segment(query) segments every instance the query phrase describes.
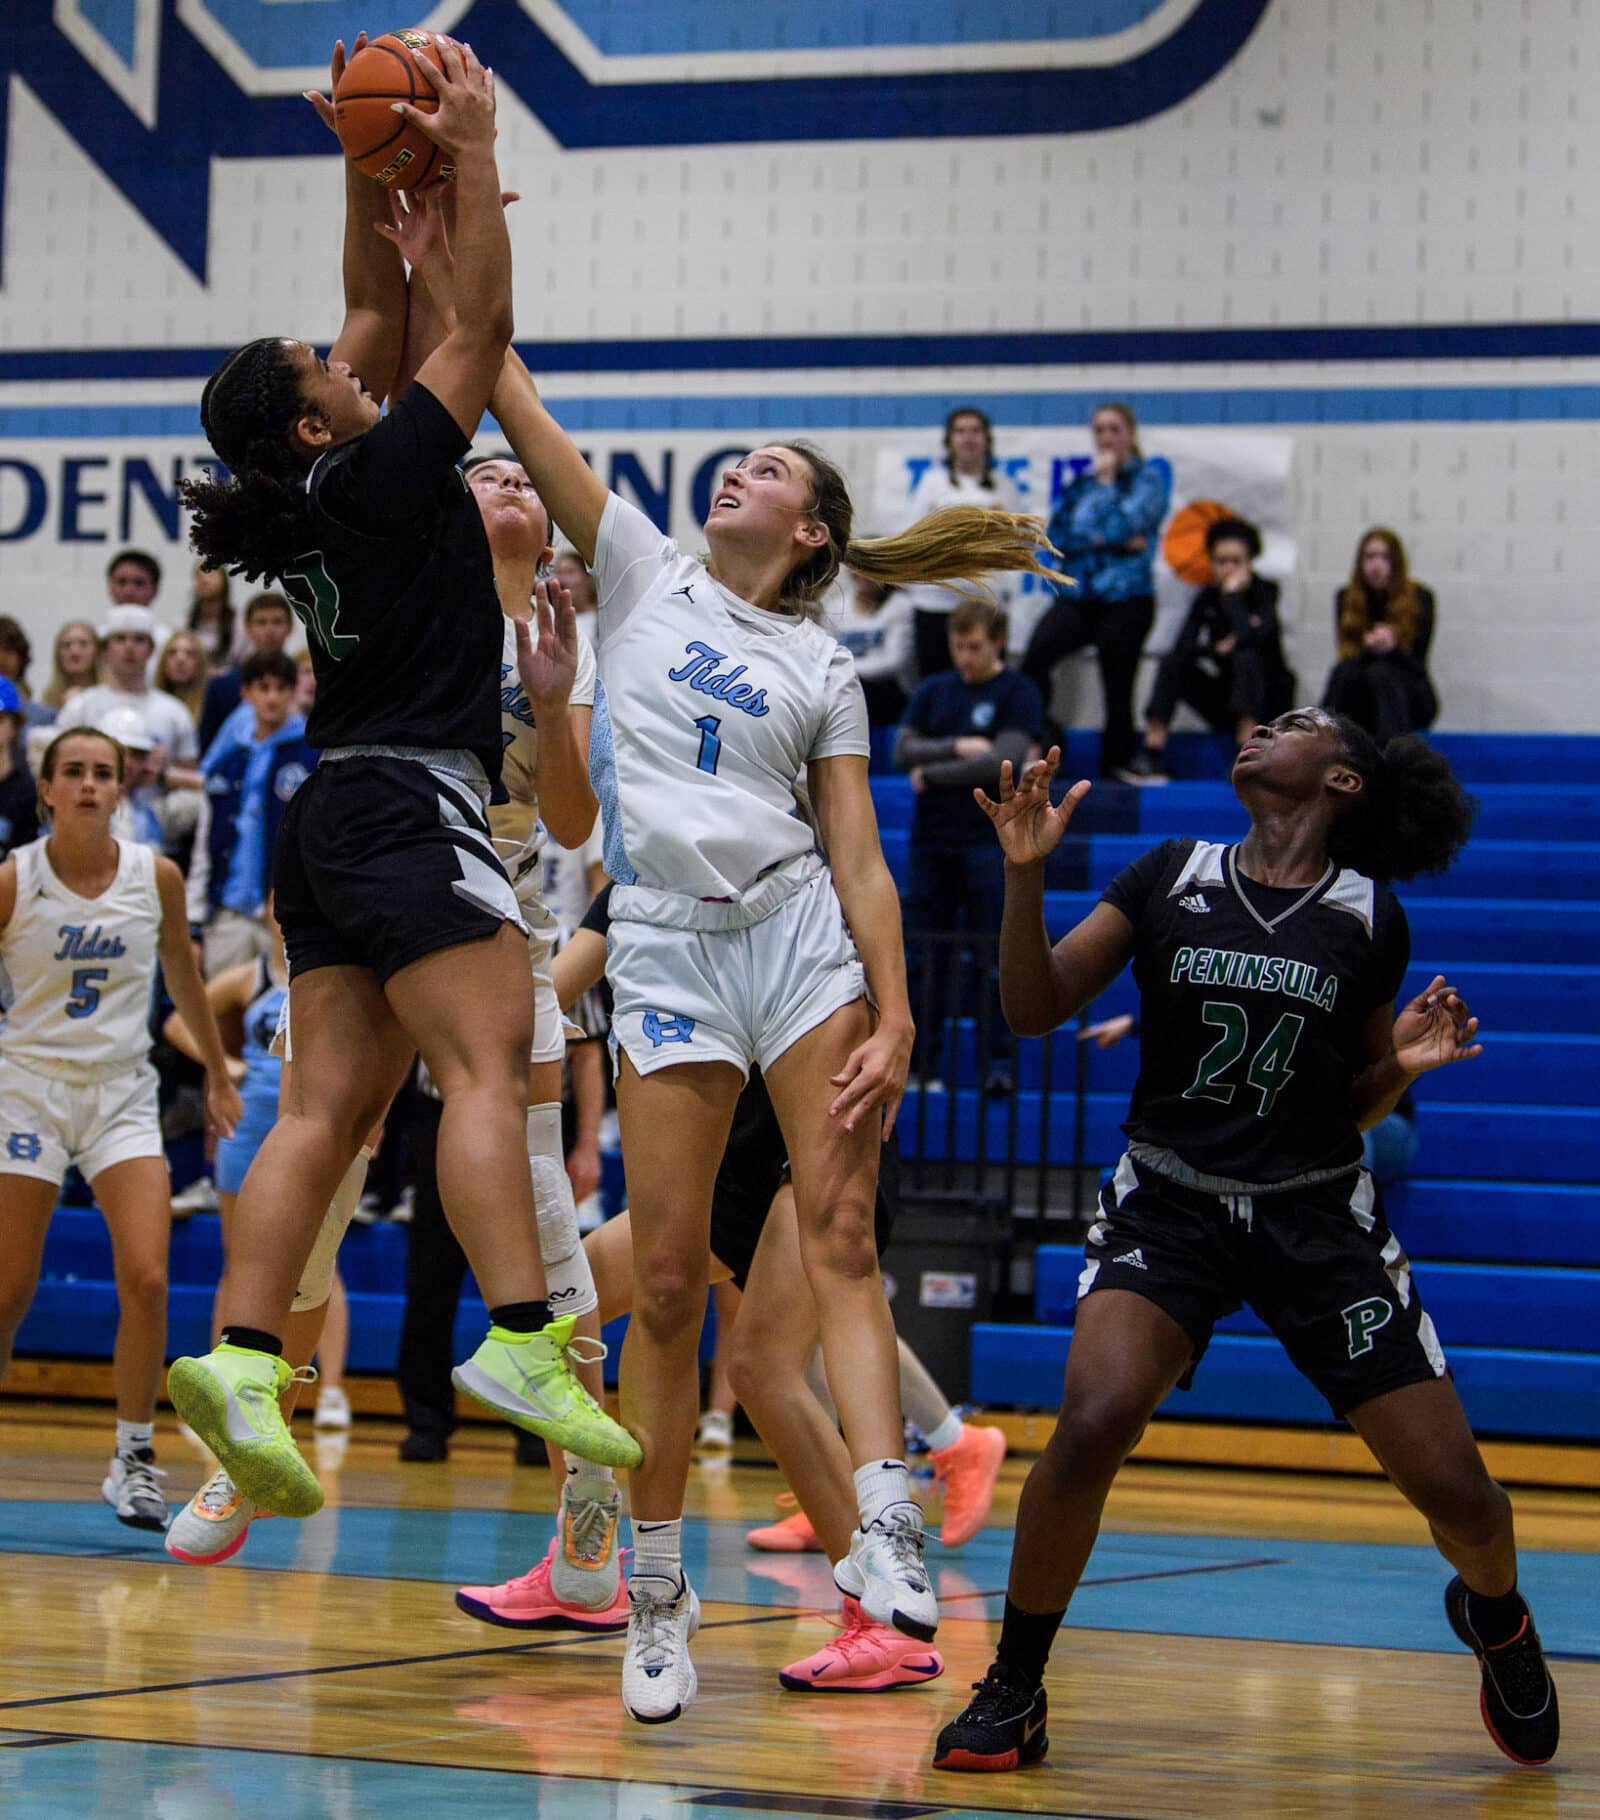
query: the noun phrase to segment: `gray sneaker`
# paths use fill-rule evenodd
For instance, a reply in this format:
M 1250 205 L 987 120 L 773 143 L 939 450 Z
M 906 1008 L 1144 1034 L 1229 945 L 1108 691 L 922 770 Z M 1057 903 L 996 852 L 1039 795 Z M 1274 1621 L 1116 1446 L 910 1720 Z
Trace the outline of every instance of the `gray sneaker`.
M 550 1563 L 550 1581 L 553 1592 L 563 1603 L 596 1612 L 608 1610 L 617 1600 L 620 1588 L 620 1552 L 619 1548 L 620 1494 L 614 1487 L 608 1499 L 577 1498 L 570 1483 L 562 1487 L 556 1548 Z

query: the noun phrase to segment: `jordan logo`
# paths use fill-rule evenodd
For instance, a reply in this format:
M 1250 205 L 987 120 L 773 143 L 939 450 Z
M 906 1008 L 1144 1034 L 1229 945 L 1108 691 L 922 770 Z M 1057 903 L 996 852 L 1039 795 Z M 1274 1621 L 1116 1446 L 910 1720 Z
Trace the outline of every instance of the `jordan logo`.
M 693 604 L 692 584 L 686 584 L 685 586 L 673 591 L 671 597 L 683 596 L 691 604 Z

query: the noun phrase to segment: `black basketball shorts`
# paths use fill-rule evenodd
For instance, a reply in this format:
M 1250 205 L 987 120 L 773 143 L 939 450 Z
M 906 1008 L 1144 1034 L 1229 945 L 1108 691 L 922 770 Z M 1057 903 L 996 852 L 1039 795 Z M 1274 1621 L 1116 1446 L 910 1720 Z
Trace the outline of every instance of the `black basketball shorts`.
M 710 1240 L 711 1256 L 732 1272 L 732 1281 L 744 1290 L 772 1203 L 789 1174 L 783 1135 L 770 1104 L 763 1094 L 746 1118 L 736 1118 L 713 1189 Z M 899 1163 L 898 1140 L 892 1140 L 881 1148 L 874 1221 L 877 1252 L 882 1256 L 890 1240 L 898 1191 Z
M 320 966 L 349 965 L 371 968 L 382 982 L 413 962 L 441 949 L 491 937 L 505 921 L 527 933 L 514 892 L 492 845 L 483 808 L 471 787 L 416 760 L 363 756 L 322 762 L 292 798 L 281 825 L 274 860 L 275 911 L 283 933 L 292 978 Z
M 1340 1418 L 1372 1397 L 1448 1373 L 1443 1351 L 1414 1286 L 1405 1252 L 1384 1219 L 1375 1184 L 1363 1168 L 1316 1185 L 1254 1196 L 1219 1196 L 1180 1185 L 1125 1155 L 1101 1192 L 1099 1217 L 1088 1235 L 1078 1298 L 1107 1289 L 1129 1290 L 1156 1304 L 1186 1331 L 1195 1350 L 1181 1387 L 1188 1389 L 1217 1321 L 1249 1304 Z

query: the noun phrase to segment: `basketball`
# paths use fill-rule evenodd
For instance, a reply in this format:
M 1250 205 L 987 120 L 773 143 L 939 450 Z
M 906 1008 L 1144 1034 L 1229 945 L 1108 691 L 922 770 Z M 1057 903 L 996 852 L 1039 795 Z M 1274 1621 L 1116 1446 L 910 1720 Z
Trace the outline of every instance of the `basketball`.
M 407 102 L 424 114 L 437 111 L 437 99 L 418 69 L 412 52 L 422 52 L 436 67 L 443 68 L 435 34 L 419 29 L 404 29 L 382 35 L 352 56 L 334 92 L 335 128 L 346 156 L 366 175 L 389 188 L 412 192 L 451 178 L 455 172 L 441 149 L 416 125 L 392 110 L 395 102 Z
M 1229 507 L 1215 499 L 1201 499 L 1185 505 L 1169 521 L 1162 539 L 1161 554 L 1176 576 L 1192 587 L 1202 587 L 1210 583 L 1212 576 L 1209 552 L 1206 545 L 1206 534 L 1213 523 L 1235 515 Z

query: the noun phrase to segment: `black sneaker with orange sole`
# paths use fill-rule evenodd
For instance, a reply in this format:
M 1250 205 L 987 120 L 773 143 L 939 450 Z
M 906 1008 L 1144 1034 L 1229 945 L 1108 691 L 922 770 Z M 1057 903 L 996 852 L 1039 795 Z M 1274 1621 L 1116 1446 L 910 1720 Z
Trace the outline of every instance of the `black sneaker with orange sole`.
M 1559 1709 L 1555 1686 L 1546 1666 L 1538 1633 L 1525 1606 L 1522 1625 L 1515 1636 L 1503 1644 L 1486 1646 L 1470 1622 L 1468 1589 L 1459 1575 L 1451 1581 L 1445 1592 L 1446 1615 L 1453 1631 L 1477 1656 L 1481 1671 L 1480 1711 L 1486 1728 L 1503 1754 L 1521 1765 L 1534 1766 L 1548 1762 L 1556 1753 L 1560 1732 Z
M 1007 1772 L 1042 1760 L 1049 1746 L 1046 1732 L 1047 1700 L 1043 1687 L 1027 1688 L 1014 1683 L 996 1663 L 974 1688 L 974 1698 L 960 1714 L 939 1732 L 932 1766 L 938 1770 L 982 1772 Z

